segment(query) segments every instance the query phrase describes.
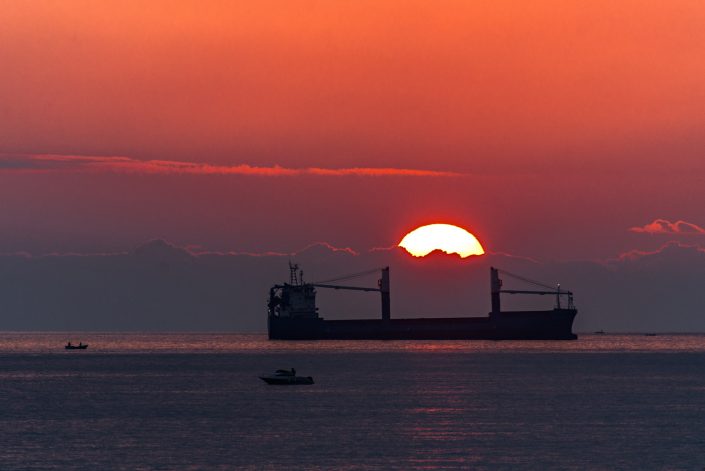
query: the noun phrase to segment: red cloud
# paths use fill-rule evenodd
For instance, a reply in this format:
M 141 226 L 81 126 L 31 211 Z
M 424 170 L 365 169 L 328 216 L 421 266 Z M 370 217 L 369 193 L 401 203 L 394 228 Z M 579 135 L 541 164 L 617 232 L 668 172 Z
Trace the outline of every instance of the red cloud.
M 705 229 L 695 224 L 680 220 L 679 220 L 674 223 L 664 219 L 657 219 L 652 222 L 643 226 L 635 227 L 631 227 L 629 231 L 637 233 L 662 234 L 695 235 L 705 235 Z
M 272 166 L 228 165 L 214 165 L 202 163 L 162 160 L 149 160 L 145 161 L 122 156 L 75 156 L 48 154 L 0 154 L 0 171 L 7 171 L 31 173 L 40 172 L 125 173 L 148 174 L 226 175 L 238 175 L 268 177 L 282 177 L 306 175 L 321 176 L 370 176 L 374 177 L 397 176 L 424 177 L 457 177 L 465 175 L 455 172 L 400 168 L 375 168 L 371 167 L 331 168 L 310 167 L 306 168 L 287 168 L 276 165 Z
M 622 253 L 615 259 L 608 260 L 608 262 L 617 262 L 636 261 L 646 257 L 657 255 L 669 251 L 677 250 L 690 251 L 693 253 L 705 254 L 705 248 L 695 245 L 691 245 L 683 244 L 677 241 L 670 241 L 653 251 L 647 251 L 635 249 Z

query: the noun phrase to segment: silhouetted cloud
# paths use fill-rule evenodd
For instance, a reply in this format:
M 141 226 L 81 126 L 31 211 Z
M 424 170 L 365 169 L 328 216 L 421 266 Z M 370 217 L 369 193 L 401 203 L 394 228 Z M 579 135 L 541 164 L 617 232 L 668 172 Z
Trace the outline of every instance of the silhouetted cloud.
M 616 262 L 637 261 L 644 258 L 654 257 L 665 254 L 678 252 L 693 255 L 705 255 L 705 248 L 698 245 L 684 244 L 677 241 L 670 241 L 656 249 L 651 251 L 634 249 L 620 254 L 617 258 L 608 260 L 608 262 Z
M 398 244 L 394 244 L 394 245 L 387 246 L 373 247 L 368 250 L 368 252 L 386 252 L 398 250 L 405 250 L 398 246 Z
M 301 255 L 308 251 L 324 249 L 324 251 L 335 253 L 343 253 L 354 256 L 358 256 L 360 254 L 353 249 L 349 247 L 337 247 L 329 243 L 325 242 L 315 242 L 293 253 L 293 255 Z
M 559 283 L 574 292 L 579 312 L 575 325 L 575 331 L 670 331 L 674 332 L 705 331 L 705 319 L 701 314 L 705 293 L 700 287 L 705 276 L 705 248 L 672 241 L 653 251 L 631 250 L 609 261 L 548 262 L 497 252 L 460 263 L 456 256 L 439 255 L 423 259 L 410 258 L 402 249 L 359 251 L 321 241 L 292 252 L 219 252 L 183 247 L 158 238 L 128 250 L 111 253 L 30 255 L 23 253 L 0 255 L 0 297 L 3 311 L 0 328 L 7 330 L 149 330 L 266 331 L 266 296 L 271 284 L 287 281 L 289 260 L 298 263 L 311 280 L 362 272 L 374 267 L 391 266 L 393 317 L 485 316 L 489 309 L 488 273 L 490 265 L 549 284 Z M 379 299 L 373 294 L 321 289 L 319 293 L 320 314 L 328 318 L 375 317 L 379 312 Z M 507 309 L 552 308 L 551 297 L 506 296 L 502 302 Z M 354 285 L 375 286 L 376 273 L 369 279 L 355 280 Z M 511 289 L 522 289 L 521 282 L 507 277 L 504 284 Z
M 203 163 L 163 160 L 142 160 L 121 156 L 82 156 L 47 154 L 1 154 L 0 159 L 0 171 L 30 172 L 65 172 L 110 173 L 208 175 L 234 175 L 268 177 L 288 177 L 306 175 L 328 177 L 356 176 L 361 177 L 387 177 L 391 176 L 412 177 L 459 177 L 465 174 L 455 172 L 418 169 L 380 167 L 322 168 L 318 167 L 290 168 L 279 166 L 251 166 L 246 164 L 234 165 L 215 165 Z
M 513 259 L 522 260 L 527 261 L 533 263 L 539 263 L 539 261 L 534 258 L 526 256 L 518 255 L 500 251 L 487 251 L 486 254 L 488 255 L 505 257 Z
M 337 247 L 327 242 L 314 242 L 300 249 L 291 252 L 271 251 L 256 252 L 248 251 L 229 251 L 225 252 L 219 251 L 212 251 L 199 246 L 189 246 L 180 249 L 188 251 L 193 256 L 223 255 L 236 256 L 259 257 L 293 257 L 305 254 L 307 252 L 322 251 L 326 253 L 343 253 L 356 256 L 360 253 L 349 247 Z M 146 243 L 151 244 L 157 242 L 165 244 L 174 247 L 173 245 L 158 238 L 157 240 Z
M 657 219 L 652 222 L 643 226 L 631 227 L 629 230 L 636 233 L 661 234 L 690 235 L 705 235 L 705 229 L 693 223 L 681 220 L 674 222 L 664 219 Z

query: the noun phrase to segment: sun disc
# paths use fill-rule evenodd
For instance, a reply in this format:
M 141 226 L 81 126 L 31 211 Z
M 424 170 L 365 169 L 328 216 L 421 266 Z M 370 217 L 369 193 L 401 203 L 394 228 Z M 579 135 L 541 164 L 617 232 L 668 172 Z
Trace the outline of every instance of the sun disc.
M 483 255 L 485 252 L 482 246 L 476 237 L 466 230 L 460 227 L 448 224 L 431 224 L 416 228 L 404 236 L 398 245 L 403 248 L 414 257 L 424 257 L 435 250 L 439 250 L 449 254 L 458 254 L 462 259 L 474 255 Z

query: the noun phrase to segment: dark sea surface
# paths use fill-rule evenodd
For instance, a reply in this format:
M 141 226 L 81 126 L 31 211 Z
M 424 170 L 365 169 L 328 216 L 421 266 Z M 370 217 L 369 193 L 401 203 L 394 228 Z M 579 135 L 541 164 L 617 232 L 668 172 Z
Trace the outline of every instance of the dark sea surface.
M 577 341 L 552 342 L 414 341 L 334 341 L 298 342 L 267 341 L 264 335 L 178 334 L 109 334 L 1 333 L 0 338 L 0 470 L 31 469 L 143 470 L 250 469 L 671 469 L 702 470 L 705 466 L 705 335 L 584 335 Z M 310 386 L 267 386 L 257 375 L 292 366 L 317 382 Z M 64 351 L 66 340 L 90 343 L 87 351 Z

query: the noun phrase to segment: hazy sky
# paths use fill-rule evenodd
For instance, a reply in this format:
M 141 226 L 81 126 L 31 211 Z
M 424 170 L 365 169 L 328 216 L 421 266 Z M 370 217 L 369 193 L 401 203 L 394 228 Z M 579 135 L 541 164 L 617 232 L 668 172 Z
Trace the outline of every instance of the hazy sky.
M 464 225 L 490 250 L 546 259 L 605 259 L 634 249 L 652 250 L 673 239 L 699 245 L 705 220 L 702 203 L 705 199 L 705 4 L 697 1 L 486 2 L 306 1 L 0 1 L 0 252 L 120 252 L 155 237 L 211 250 L 294 251 L 316 241 L 363 250 L 396 244 L 406 231 L 421 223 L 448 222 Z M 659 219 L 667 220 L 658 231 L 629 231 Z M 697 226 L 668 225 L 682 220 Z

